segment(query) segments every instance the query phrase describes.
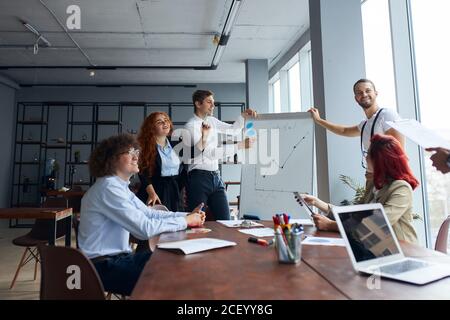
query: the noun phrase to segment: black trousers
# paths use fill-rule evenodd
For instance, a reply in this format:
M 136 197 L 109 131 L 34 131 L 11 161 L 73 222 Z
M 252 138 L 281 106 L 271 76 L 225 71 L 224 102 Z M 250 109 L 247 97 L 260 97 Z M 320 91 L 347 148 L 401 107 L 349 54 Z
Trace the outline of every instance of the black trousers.
M 178 211 L 185 211 L 183 205 L 182 199 L 181 192 L 178 181 L 178 176 L 174 176 L 170 177 L 154 177 L 152 184 L 161 201 L 161 203 L 167 207 L 171 211 L 177 212 Z
M 188 173 L 187 190 L 188 211 L 192 211 L 196 207 L 202 202 L 209 207 L 209 209 L 215 220 L 230 220 L 230 211 L 225 189 L 224 184 L 220 176 L 219 172 L 215 171 L 197 170 L 193 170 Z

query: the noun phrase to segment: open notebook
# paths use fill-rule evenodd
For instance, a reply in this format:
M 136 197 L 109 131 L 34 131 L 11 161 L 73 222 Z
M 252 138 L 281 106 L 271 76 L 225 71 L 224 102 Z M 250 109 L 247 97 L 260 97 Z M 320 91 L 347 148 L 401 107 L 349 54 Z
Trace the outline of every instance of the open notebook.
M 156 246 L 161 249 L 176 249 L 180 250 L 185 254 L 190 254 L 209 250 L 219 248 L 231 246 L 235 246 L 237 243 L 229 241 L 211 238 L 200 238 L 198 239 L 194 239 L 178 241 L 161 243 Z

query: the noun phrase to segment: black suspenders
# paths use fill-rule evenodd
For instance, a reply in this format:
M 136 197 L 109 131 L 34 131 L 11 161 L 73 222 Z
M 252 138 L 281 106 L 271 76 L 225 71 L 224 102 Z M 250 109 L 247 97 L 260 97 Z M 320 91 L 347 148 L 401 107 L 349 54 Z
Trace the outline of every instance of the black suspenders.
M 372 138 L 374 134 L 375 127 L 378 119 L 380 115 L 384 109 L 382 107 L 378 112 L 376 116 L 372 125 L 370 138 Z M 364 132 L 364 130 L 368 120 L 366 120 L 361 129 L 360 140 L 361 152 L 364 156 L 363 136 Z

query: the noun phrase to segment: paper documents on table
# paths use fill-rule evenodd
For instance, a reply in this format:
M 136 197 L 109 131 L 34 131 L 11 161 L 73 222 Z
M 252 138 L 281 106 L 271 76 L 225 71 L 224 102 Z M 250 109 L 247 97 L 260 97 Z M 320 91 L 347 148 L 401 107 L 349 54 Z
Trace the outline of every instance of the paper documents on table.
M 303 244 L 301 245 L 314 245 L 333 246 L 345 246 L 344 240 L 342 238 L 338 238 L 318 237 L 309 237 L 308 235 L 308 237 L 304 239 L 301 243 Z
M 231 246 L 235 246 L 237 243 L 229 241 L 211 238 L 200 238 L 198 239 L 194 239 L 178 241 L 161 243 L 156 246 L 161 249 L 177 249 L 181 250 L 185 255 L 209 250 L 219 248 Z
M 385 122 L 390 126 L 404 135 L 415 143 L 424 148 L 429 148 L 440 147 L 450 149 L 450 142 L 430 129 L 424 126 L 416 120 L 410 119 L 401 120 Z
M 291 219 L 290 218 L 289 223 L 293 224 L 295 223 L 303 225 L 309 225 L 313 226 L 314 224 L 314 222 L 310 219 L 306 218 L 308 219 Z
M 242 227 L 246 226 L 245 224 L 248 224 L 248 227 L 263 227 L 264 225 L 251 220 L 219 220 L 215 221 L 227 227 L 234 228 Z M 245 221 L 244 225 L 242 223 Z
M 238 231 L 242 233 L 251 235 L 257 237 L 274 237 L 274 232 L 273 228 L 254 228 L 252 229 L 239 229 Z

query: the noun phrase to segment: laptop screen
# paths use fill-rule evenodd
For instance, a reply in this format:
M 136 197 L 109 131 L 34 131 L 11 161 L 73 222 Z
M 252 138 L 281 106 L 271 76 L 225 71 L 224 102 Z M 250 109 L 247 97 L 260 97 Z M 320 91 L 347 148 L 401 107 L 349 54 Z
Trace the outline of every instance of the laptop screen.
M 354 256 L 356 261 L 359 262 L 400 253 L 397 247 L 393 236 L 388 226 L 388 222 L 380 209 L 376 209 L 352 212 L 339 213 L 340 218 Z

